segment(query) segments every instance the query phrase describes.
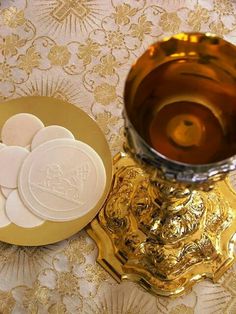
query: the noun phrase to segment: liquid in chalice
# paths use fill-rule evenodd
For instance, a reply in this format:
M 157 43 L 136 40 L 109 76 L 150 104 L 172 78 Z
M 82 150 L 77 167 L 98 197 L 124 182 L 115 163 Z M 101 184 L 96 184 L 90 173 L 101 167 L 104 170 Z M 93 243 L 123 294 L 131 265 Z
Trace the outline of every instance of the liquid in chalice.
M 149 140 L 154 148 L 162 154 L 172 159 L 192 164 L 205 163 L 219 159 L 221 159 L 220 155 L 220 150 L 224 144 L 224 134 L 221 126 L 219 122 L 209 109 L 196 103 L 181 101 L 163 107 L 155 116 L 150 123 L 149 132 Z
M 187 61 L 183 60 L 180 62 L 169 62 L 152 71 L 142 82 L 137 90 L 135 103 L 137 107 L 136 112 L 141 113 L 134 118 L 136 126 L 140 133 L 150 145 L 158 152 L 170 159 L 184 163 L 195 164 L 202 164 L 211 163 L 223 160 L 235 154 L 236 152 L 236 85 L 232 78 L 226 73 L 215 65 L 210 65 L 198 64 L 193 61 Z M 221 83 L 219 77 L 224 79 Z

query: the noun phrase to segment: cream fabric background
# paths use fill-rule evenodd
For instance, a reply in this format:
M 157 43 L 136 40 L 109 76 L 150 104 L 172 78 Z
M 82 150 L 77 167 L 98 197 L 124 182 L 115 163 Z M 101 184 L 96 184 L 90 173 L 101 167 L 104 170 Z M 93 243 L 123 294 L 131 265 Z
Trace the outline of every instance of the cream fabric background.
M 146 49 L 148 45 L 164 36 L 182 31 L 209 31 L 217 34 L 236 44 L 236 0 L 230 0 L 110 0 L 1 0 L 0 5 L 0 101 L 28 95 L 46 95 L 66 100 L 78 106 L 95 118 L 107 137 L 113 154 L 120 150 L 123 142 L 122 95 L 126 75 L 133 61 Z M 185 314 L 236 313 L 236 267 L 229 270 L 217 285 L 204 281 L 194 287 L 187 296 L 176 299 L 160 298 L 151 296 L 132 283 L 123 283 L 119 285 L 96 263 L 97 247 L 83 230 L 72 238 L 59 243 L 45 247 L 33 248 L 22 248 L 0 243 L 0 313 L 29 313 L 142 314 L 146 313 L 177 314 Z

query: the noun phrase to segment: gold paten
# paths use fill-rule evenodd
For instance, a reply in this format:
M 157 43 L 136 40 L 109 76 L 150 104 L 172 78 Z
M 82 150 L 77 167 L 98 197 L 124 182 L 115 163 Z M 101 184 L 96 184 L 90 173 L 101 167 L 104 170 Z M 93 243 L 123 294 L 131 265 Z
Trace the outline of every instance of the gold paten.
M 234 260 L 234 244 L 236 228 L 236 212 L 235 208 L 236 196 L 226 181 L 219 181 L 211 192 L 183 189 L 170 183 L 159 181 L 153 169 L 145 165 L 141 166 L 125 152 L 114 157 L 114 177 L 111 191 L 105 204 L 96 219 L 92 222 L 87 230 L 89 234 L 98 244 L 99 250 L 98 262 L 118 281 L 128 279 L 136 282 L 152 293 L 164 296 L 181 295 L 190 289 L 194 283 L 204 278 L 209 278 L 216 282 L 226 270 L 230 267 Z
M 63 240 L 69 237 L 79 231 L 93 219 L 104 202 L 109 192 L 112 179 L 112 160 L 108 144 L 103 133 L 94 120 L 87 115 L 84 111 L 73 105 L 62 100 L 47 97 L 35 96 L 30 97 L 24 97 L 8 101 L 0 104 L 0 128 L 8 118 L 13 115 L 22 112 L 30 113 L 35 115 L 42 120 L 45 126 L 50 125 L 60 125 L 70 130 L 76 138 L 88 144 L 99 154 L 103 161 L 106 171 L 107 179 L 104 193 L 96 206 L 84 216 L 78 219 L 66 222 L 56 222 L 46 221 L 43 225 L 33 228 L 22 228 L 13 224 L 0 229 L 0 241 L 6 242 L 11 244 L 31 246 L 45 245 Z

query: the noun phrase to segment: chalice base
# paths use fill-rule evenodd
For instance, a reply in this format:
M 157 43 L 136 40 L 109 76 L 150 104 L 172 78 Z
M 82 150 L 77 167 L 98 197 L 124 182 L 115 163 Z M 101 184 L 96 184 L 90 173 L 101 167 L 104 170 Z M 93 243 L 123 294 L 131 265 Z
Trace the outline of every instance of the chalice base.
M 110 193 L 103 207 L 97 216 L 91 223 L 87 230 L 89 234 L 97 243 L 99 250 L 97 261 L 118 281 L 127 279 L 136 282 L 153 294 L 164 296 L 177 296 L 188 292 L 195 283 L 207 277 L 215 283 L 232 264 L 234 260 L 234 244 L 236 237 L 236 194 L 230 184 L 228 179 L 216 183 L 214 189 L 208 192 L 193 190 L 188 197 L 181 202 L 173 194 L 173 189 L 167 187 L 172 183 L 166 183 L 167 194 L 160 193 L 160 186 L 152 173 L 126 153 L 120 153 L 114 157 L 113 169 L 114 173 L 113 182 Z

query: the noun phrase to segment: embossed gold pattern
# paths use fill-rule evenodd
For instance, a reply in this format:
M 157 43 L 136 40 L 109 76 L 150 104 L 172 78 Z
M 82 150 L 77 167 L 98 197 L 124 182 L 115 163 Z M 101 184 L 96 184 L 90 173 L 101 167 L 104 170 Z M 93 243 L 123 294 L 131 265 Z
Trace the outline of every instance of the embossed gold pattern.
M 104 207 L 88 229 L 89 234 L 95 239 L 99 247 L 99 254 L 98 261 L 117 279 L 130 279 L 136 281 L 149 291 L 165 296 L 181 294 L 190 288 L 194 283 L 202 278 L 208 277 L 216 281 L 221 275 L 234 262 L 232 237 L 235 233 L 236 213 L 234 207 L 235 197 L 224 182 L 218 183 L 213 191 L 207 192 L 185 189 L 180 184 L 169 183 L 160 179 L 156 174 L 155 169 L 144 164 L 140 165 L 128 154 L 123 153 L 114 157 L 114 176 L 112 188 Z
M 71 9 L 64 12 L 60 22 L 57 17 L 59 8 L 69 1 L 47 0 L 15 0 L 0 2 L 0 102 L 14 98 L 24 96 L 50 96 L 70 102 L 78 106 L 97 119 L 100 125 L 104 129 L 114 155 L 120 151 L 124 142 L 123 131 L 123 121 L 121 117 L 123 90 L 126 75 L 135 59 L 153 42 L 158 40 L 162 36 L 183 30 L 192 32 L 196 26 L 202 32 L 211 31 L 236 44 L 236 5 L 234 0 L 218 0 L 132 1 L 108 0 L 79 1 L 81 8 L 78 15 Z M 104 314 L 107 307 L 109 314 L 118 313 L 127 314 L 133 310 L 135 314 L 154 313 L 167 314 L 198 313 L 202 314 L 217 313 L 235 313 L 235 293 L 226 282 L 236 274 L 235 265 L 218 284 L 212 284 L 205 281 L 194 286 L 190 294 L 175 300 L 155 298 L 132 283 L 118 285 L 109 277 L 105 280 L 87 281 L 86 265 L 94 265 L 97 253 L 96 245 L 83 231 L 69 240 L 50 247 L 50 251 L 39 248 L 29 248 L 26 255 L 22 248 L 0 245 L 0 313 L 30 313 L 24 300 L 28 297 L 28 303 L 35 312 L 42 313 L 100 313 Z M 56 286 L 57 274 L 61 272 L 72 272 L 79 280 L 80 288 L 75 296 L 68 296 L 63 293 L 63 289 Z M 94 96 L 95 88 L 105 83 L 115 87 L 115 96 L 109 97 L 112 101 L 105 104 L 97 102 Z M 52 64 L 48 56 L 54 46 L 65 46 L 71 55 L 67 64 Z M 108 32 L 120 32 L 119 48 L 108 45 Z M 138 25 L 151 21 L 145 28 L 144 36 L 139 37 Z M 92 270 L 104 279 L 105 271 L 98 265 Z M 197 12 L 195 8 L 204 9 L 203 19 Z M 42 287 L 47 287 L 48 298 L 44 298 L 39 295 L 47 290 Z M 32 55 L 27 59 L 22 57 L 29 56 L 29 50 Z M 33 293 L 28 293 L 26 289 L 32 289 Z M 230 183 L 235 185 L 233 179 Z

